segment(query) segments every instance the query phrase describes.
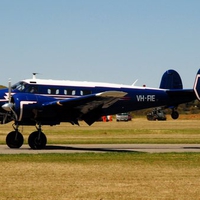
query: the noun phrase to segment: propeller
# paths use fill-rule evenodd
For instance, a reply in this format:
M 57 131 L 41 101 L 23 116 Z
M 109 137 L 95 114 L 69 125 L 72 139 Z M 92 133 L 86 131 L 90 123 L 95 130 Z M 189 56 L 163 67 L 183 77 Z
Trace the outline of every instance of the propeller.
M 8 85 L 8 102 L 3 105 L 2 106 L 2 107 L 4 110 L 10 112 L 8 111 L 13 111 L 13 109 L 12 109 L 14 105 L 11 101 L 11 82 L 9 78 Z
M 2 104 L 2 108 L 6 111 L 7 111 L 7 112 L 4 117 L 3 123 L 5 123 L 7 120 L 9 113 L 10 112 L 12 112 L 16 121 L 17 121 L 18 118 L 16 113 L 13 109 L 14 105 L 11 101 L 11 82 L 9 78 L 8 87 L 8 102 L 3 105 Z
M 8 85 L 8 98 L 10 104 L 11 101 L 11 80 L 9 78 Z

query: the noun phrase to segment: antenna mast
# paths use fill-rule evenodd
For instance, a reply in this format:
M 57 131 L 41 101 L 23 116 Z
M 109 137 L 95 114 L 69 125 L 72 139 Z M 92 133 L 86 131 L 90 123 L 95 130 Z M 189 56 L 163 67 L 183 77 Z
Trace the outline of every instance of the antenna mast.
M 36 79 L 36 75 L 39 73 L 32 73 L 33 75 L 33 79 Z

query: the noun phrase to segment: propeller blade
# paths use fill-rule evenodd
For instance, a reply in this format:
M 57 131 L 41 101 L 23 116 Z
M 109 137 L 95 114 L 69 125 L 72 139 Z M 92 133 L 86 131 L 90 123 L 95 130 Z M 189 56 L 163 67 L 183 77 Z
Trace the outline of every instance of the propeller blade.
M 8 85 L 8 103 L 6 103 L 3 105 L 2 106 L 2 107 L 4 110 L 9 112 L 13 110 L 12 109 L 14 105 L 15 104 L 11 103 L 11 81 L 9 78 Z
M 11 101 L 11 80 L 9 78 L 8 85 L 8 100 L 10 104 Z

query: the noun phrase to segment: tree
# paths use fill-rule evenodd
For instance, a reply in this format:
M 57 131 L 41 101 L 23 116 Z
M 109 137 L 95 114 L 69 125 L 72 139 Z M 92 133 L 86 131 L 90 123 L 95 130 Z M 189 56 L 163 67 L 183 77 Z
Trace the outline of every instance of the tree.
M 6 86 L 0 85 L 0 89 L 5 88 L 6 88 Z

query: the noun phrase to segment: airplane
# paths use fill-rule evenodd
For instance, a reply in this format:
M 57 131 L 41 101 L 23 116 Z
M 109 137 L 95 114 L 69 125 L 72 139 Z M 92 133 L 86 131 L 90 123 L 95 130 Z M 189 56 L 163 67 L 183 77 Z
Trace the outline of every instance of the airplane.
M 31 149 L 45 149 L 47 142 L 47 137 L 42 131 L 42 125 L 58 125 L 62 122 L 68 122 L 74 125 L 79 125 L 79 120 L 84 120 L 88 125 L 92 125 L 96 121 L 102 116 L 111 115 L 143 109 L 156 107 L 171 108 L 172 112 L 171 115 L 173 119 L 177 119 L 179 116 L 177 109 L 178 105 L 184 103 L 192 101 L 197 99 L 200 100 L 200 69 L 198 70 L 193 89 L 184 89 L 180 75 L 175 70 L 170 69 L 163 74 L 159 88 L 152 88 L 144 86 L 140 87 L 133 85 L 127 85 L 104 83 L 90 82 L 80 81 L 82 82 L 74 81 L 39 79 L 36 78 L 36 73 L 33 73 L 32 79 L 28 79 L 22 80 L 11 86 L 10 80 L 8 87 L 0 90 L 0 123 L 5 124 L 14 121 L 13 126 L 14 130 L 9 133 L 6 138 L 6 143 L 9 148 L 19 148 L 23 145 L 24 139 L 23 135 L 19 131 L 19 126 L 24 125 L 30 126 L 32 125 L 36 127 L 36 131 L 32 132 L 28 138 L 28 143 Z

